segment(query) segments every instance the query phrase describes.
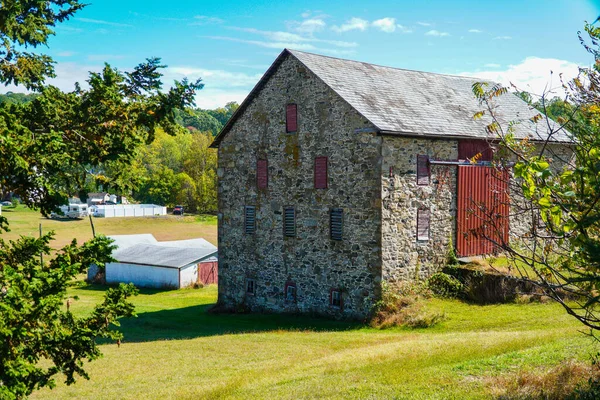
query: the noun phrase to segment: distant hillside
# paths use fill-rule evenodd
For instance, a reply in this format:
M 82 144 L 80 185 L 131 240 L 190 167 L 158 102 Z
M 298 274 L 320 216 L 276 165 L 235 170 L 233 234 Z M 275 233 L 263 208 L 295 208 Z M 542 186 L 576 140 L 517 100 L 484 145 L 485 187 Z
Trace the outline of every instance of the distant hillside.
M 34 100 L 34 99 L 40 95 L 36 94 L 15 93 L 10 91 L 4 94 L 0 94 L 0 103 L 17 104 L 23 104 Z

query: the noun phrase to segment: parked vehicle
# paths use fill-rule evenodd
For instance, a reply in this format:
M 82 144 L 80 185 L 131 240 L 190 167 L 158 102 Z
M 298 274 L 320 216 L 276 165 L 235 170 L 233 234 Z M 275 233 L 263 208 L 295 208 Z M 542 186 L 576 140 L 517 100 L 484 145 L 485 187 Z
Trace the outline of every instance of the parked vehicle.
M 2 201 L 1 203 L 0 201 L 0 205 L 5 206 L 12 206 L 12 202 L 8 201 Z
M 88 208 L 87 204 L 70 204 L 65 206 L 61 206 L 62 215 L 57 213 L 51 213 L 50 217 L 54 219 L 63 219 L 67 218 L 72 219 L 79 219 L 84 218 L 88 216 Z
M 173 210 L 173 215 L 184 215 L 184 207 L 181 205 L 176 205 Z

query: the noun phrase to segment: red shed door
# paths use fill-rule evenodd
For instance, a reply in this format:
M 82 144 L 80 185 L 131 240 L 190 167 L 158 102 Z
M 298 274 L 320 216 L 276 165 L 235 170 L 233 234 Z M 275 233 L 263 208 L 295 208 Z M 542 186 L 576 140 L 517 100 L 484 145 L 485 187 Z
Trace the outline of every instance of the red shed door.
M 202 284 L 218 284 L 218 262 L 204 262 L 198 264 L 198 282 Z
M 456 249 L 459 256 L 463 257 L 495 253 L 498 249 L 497 243 L 504 243 L 508 242 L 509 216 L 508 173 L 491 167 L 489 166 L 458 166 L 457 231 Z

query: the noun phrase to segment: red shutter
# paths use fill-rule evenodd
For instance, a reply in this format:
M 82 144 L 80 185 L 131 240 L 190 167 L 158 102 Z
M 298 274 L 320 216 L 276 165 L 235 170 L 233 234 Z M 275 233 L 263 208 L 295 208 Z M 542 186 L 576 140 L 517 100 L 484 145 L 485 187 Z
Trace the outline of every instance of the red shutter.
M 460 140 L 458 143 L 458 160 L 472 160 L 476 162 L 487 161 L 493 161 L 493 151 L 490 144 L 486 140 L 474 139 L 472 140 Z
M 297 130 L 297 105 L 295 104 L 288 104 L 286 108 L 286 132 L 290 133 L 298 131 Z
M 428 185 L 429 183 L 430 169 L 428 155 L 417 155 L 417 185 Z
M 315 189 L 323 189 L 328 187 L 328 157 L 315 157 L 314 174 L 314 185 Z
M 268 161 L 263 159 L 259 159 L 258 161 L 257 159 L 257 186 L 259 189 L 263 189 L 268 187 Z
M 418 209 L 417 214 L 417 241 L 424 241 L 429 240 L 430 228 L 430 209 Z

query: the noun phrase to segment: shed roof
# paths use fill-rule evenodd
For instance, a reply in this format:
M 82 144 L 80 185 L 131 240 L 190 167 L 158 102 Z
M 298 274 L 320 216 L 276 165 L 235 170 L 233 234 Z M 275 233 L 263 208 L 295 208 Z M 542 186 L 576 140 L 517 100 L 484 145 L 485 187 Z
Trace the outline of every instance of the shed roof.
M 180 268 L 190 264 L 198 262 L 216 255 L 217 249 L 202 249 L 164 246 L 160 244 L 136 244 L 112 255 L 119 263 L 126 263 L 164 267 L 173 268 Z
M 114 240 L 113 245 L 116 245 L 117 247 L 112 255 L 114 256 L 120 252 L 128 248 L 138 244 L 152 244 L 157 243 L 156 238 L 151 234 L 133 234 L 129 235 L 111 235 L 107 237 Z
M 385 134 L 447 138 L 488 138 L 485 127 L 491 123 L 490 115 L 477 120 L 472 116 L 483 108 L 472 92 L 472 85 L 482 79 L 417 71 L 388 67 L 285 49 L 280 55 L 215 139 L 211 147 L 217 147 L 237 119 L 281 63 L 288 56 L 294 57 L 313 73 L 365 118 L 370 121 L 378 132 Z M 517 138 L 530 138 L 534 140 L 546 140 L 549 133 L 548 126 L 544 123 L 534 123 L 529 119 L 540 113 L 514 94 L 506 94 L 495 99 L 497 116 L 501 124 L 519 120 L 514 132 Z M 567 132 L 563 130 L 551 138 L 555 141 L 570 142 Z

